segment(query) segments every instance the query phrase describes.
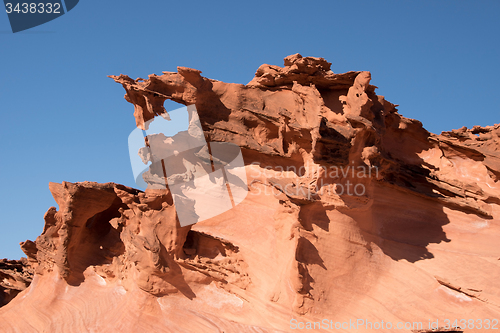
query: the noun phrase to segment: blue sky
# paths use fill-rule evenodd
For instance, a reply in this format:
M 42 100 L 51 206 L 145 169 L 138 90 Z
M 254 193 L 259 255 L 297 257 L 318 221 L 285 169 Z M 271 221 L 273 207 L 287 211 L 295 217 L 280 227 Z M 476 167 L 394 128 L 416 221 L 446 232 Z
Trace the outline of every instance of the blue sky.
M 134 186 L 127 145 L 129 133 L 134 129 L 133 106 L 123 99 L 124 89 L 106 76 L 127 74 L 134 78 L 164 71 L 175 71 L 178 65 L 202 70 L 204 76 L 228 82 L 248 83 L 261 63 L 283 66 L 283 57 L 297 52 L 305 56 L 321 56 L 332 62 L 332 70 L 337 73 L 353 70 L 371 70 L 373 84 L 380 87 L 377 92 L 398 105 L 401 115 L 420 120 L 429 131 L 436 133 L 464 126 L 489 125 L 500 122 L 498 93 L 500 73 L 499 59 L 500 1 L 392 1 L 265 1 L 108 1 L 80 0 L 79 4 L 69 13 L 51 22 L 24 32 L 12 34 L 6 14 L 0 14 L 0 107 L 2 126 L 0 133 L 0 180 L 3 187 L 0 202 L 0 257 L 16 259 L 23 255 L 17 243 L 29 239 L 34 240 L 43 230 L 43 213 L 55 203 L 48 189 L 48 182 L 79 181 L 115 182 Z M 168 103 L 167 109 L 177 107 Z

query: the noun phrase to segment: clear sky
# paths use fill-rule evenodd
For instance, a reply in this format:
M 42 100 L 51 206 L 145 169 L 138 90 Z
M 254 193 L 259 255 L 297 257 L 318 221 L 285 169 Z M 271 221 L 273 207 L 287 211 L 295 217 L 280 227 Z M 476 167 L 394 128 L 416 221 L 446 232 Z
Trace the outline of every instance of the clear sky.
M 499 100 L 500 58 L 500 0 L 462 1 L 383 0 L 355 1 L 171 1 L 111 1 L 82 0 L 72 11 L 51 22 L 24 32 L 12 34 L 6 14 L 0 12 L 0 107 L 2 128 L 0 132 L 0 179 L 2 187 L 0 206 L 0 257 L 16 259 L 22 256 L 18 243 L 27 239 L 35 240 L 43 228 L 43 215 L 49 207 L 56 205 L 48 189 L 48 182 L 79 181 L 115 182 L 134 186 L 127 145 L 128 134 L 134 129 L 133 106 L 123 99 L 124 89 L 106 76 L 123 73 L 135 78 L 175 70 L 178 65 L 202 70 L 204 76 L 228 82 L 248 83 L 261 63 L 283 66 L 283 57 L 294 53 L 323 57 L 332 63 L 332 70 L 337 73 L 353 70 L 371 70 L 373 84 L 380 87 L 376 92 L 398 105 L 401 115 L 420 120 L 429 131 L 436 133 L 466 126 L 500 124 Z

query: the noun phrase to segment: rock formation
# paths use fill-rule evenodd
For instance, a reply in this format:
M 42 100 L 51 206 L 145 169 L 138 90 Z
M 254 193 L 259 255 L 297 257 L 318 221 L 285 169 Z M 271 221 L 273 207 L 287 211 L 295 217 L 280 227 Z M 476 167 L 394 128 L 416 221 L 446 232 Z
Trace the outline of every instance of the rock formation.
M 125 75 L 110 76 L 126 89 L 125 99 L 134 105 L 136 126 L 146 130 L 148 120 L 166 113 L 163 104 L 165 100 L 196 106 L 207 142 L 232 142 L 242 148 L 250 188 L 246 199 L 230 211 L 194 225 L 180 227 L 169 190 L 148 189 L 144 192 L 114 183 L 51 183 L 49 188 L 59 208 L 51 207 L 45 215 L 45 230 L 35 241 L 21 243 L 35 274 L 32 285 L 0 310 L 2 329 L 7 332 L 285 332 L 315 321 L 329 326 L 307 331 L 364 332 L 380 326 L 377 331 L 392 332 L 387 323 L 423 323 L 403 331 L 428 329 L 429 320 L 445 327 L 446 319 L 498 320 L 500 313 L 500 289 L 496 280 L 500 275 L 500 126 L 465 128 L 436 135 L 425 130 L 419 121 L 402 117 L 394 105 L 375 93 L 369 72 L 333 73 L 326 59 L 294 55 L 285 58 L 285 67 L 262 65 L 248 85 L 225 83 L 203 77 L 200 71 L 186 68 L 134 80 Z M 342 326 L 353 321 L 358 326 Z M 465 332 L 478 331 L 467 326 Z
M 20 260 L 14 260 L 0 259 L 0 307 L 5 305 L 8 303 L 22 291 L 28 287 L 32 281 L 33 273 L 25 257 Z

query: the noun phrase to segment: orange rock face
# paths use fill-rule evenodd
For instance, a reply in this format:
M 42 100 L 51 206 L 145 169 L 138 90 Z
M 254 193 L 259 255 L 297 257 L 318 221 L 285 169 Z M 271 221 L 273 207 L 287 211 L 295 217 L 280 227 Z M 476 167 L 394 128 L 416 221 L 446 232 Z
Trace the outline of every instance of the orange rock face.
M 33 276 L 33 272 L 25 257 L 20 260 L 14 260 L 0 259 L 0 306 L 3 306 L 11 301 L 16 296 L 30 285 Z
M 465 128 L 436 135 L 427 132 L 418 121 L 401 116 L 394 105 L 374 93 L 370 72 L 333 73 L 327 60 L 296 55 L 285 58 L 285 67 L 262 65 L 249 85 L 231 84 L 204 78 L 198 70 L 179 67 L 177 71 L 135 80 L 123 75 L 111 77 L 126 89 L 125 98 L 135 106 L 136 126 L 145 129 L 147 121 L 166 112 L 162 105 L 167 98 L 185 105 L 195 104 L 207 141 L 230 142 L 242 147 L 249 187 L 247 198 L 230 211 L 194 225 L 180 227 L 169 190 L 137 190 L 113 183 L 99 184 L 93 182 L 50 184 L 50 190 L 58 205 L 46 211 L 44 232 L 34 241 L 21 244 L 35 273 L 32 285 L 0 310 L 2 332 L 270 332 L 310 331 L 381 332 L 428 330 L 453 324 L 464 325 L 464 332 L 480 331 L 500 318 L 500 289 L 497 281 L 500 276 L 500 126 Z

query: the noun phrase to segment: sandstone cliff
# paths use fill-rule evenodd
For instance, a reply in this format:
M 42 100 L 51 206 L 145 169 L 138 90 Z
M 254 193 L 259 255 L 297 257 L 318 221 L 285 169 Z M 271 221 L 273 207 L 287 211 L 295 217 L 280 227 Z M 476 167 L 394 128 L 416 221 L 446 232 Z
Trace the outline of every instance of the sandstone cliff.
M 225 83 L 203 77 L 200 71 L 187 68 L 134 80 L 125 75 L 111 77 L 126 89 L 125 99 L 134 105 L 136 125 L 144 130 L 149 120 L 166 113 L 162 103 L 168 99 L 186 105 L 196 105 L 207 142 L 233 142 L 242 148 L 249 183 L 247 199 L 228 212 L 191 226 L 180 227 L 169 190 L 138 190 L 112 183 L 100 184 L 90 182 L 50 184 L 50 191 L 60 208 L 51 207 L 45 214 L 45 230 L 34 242 L 26 241 L 21 245 L 36 273 L 30 287 L 0 310 L 3 332 L 291 332 L 291 323 L 327 320 L 338 322 L 361 319 L 367 322 L 422 322 L 425 330 L 428 320 L 492 319 L 500 317 L 500 289 L 496 280 L 500 277 L 500 125 L 460 129 L 436 135 L 425 130 L 419 121 L 402 117 L 395 106 L 376 94 L 369 72 L 333 73 L 327 60 L 296 55 L 285 58 L 285 67 L 262 65 L 248 85 Z M 342 327 L 336 331 L 359 332 L 371 330 L 362 325 L 354 330 Z

